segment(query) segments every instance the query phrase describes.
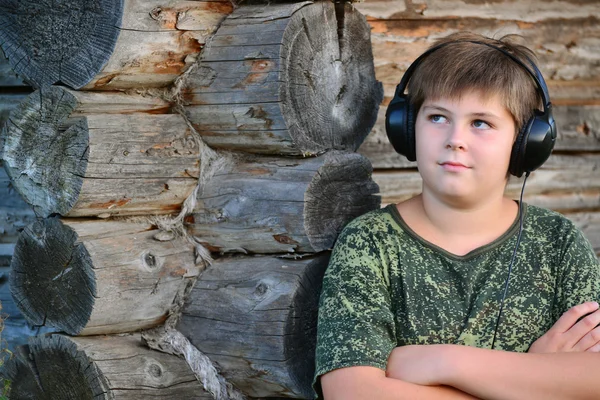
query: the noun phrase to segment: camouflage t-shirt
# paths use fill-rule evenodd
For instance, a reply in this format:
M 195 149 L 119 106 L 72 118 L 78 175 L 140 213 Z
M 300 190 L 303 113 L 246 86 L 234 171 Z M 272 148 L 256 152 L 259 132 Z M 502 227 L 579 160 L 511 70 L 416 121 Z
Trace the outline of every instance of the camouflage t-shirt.
M 402 219 L 395 206 L 395 204 L 367 213 L 348 224 L 338 238 L 324 278 L 319 310 L 314 390 L 321 396 L 319 376 L 336 368 L 355 366 L 372 366 L 385 370 L 389 353 L 397 346 L 416 344 L 457 344 L 490 348 L 502 295 L 519 228 L 518 220 L 500 238 L 463 256 L 454 255 L 424 240 L 411 230 Z M 524 221 L 523 232 L 513 269 L 494 348 L 525 353 L 534 341 L 545 333 L 566 310 L 585 301 L 600 301 L 600 265 L 590 244 L 570 220 L 555 212 L 523 203 Z

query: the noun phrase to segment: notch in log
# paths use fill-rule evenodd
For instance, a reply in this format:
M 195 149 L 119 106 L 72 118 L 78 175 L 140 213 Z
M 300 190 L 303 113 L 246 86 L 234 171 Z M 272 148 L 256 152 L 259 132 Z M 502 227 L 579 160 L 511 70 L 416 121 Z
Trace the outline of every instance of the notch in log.
M 185 199 L 195 188 L 199 171 L 199 148 L 182 116 L 175 114 L 154 114 L 168 109 L 168 105 L 160 100 L 133 95 L 100 93 L 96 94 L 72 91 L 59 87 L 46 87 L 33 93 L 10 114 L 10 119 L 0 134 L 0 156 L 4 161 L 4 166 L 15 188 L 38 215 L 45 217 L 55 213 L 65 216 L 92 216 L 166 214 L 177 212 Z
M 211 147 L 265 154 L 319 154 L 331 149 L 355 151 L 363 141 L 375 123 L 378 108 L 383 96 L 382 86 L 375 78 L 370 38 L 370 28 L 364 17 L 349 4 L 322 1 L 287 4 L 242 5 L 225 19 L 203 52 L 197 69 L 190 74 L 184 89 L 187 116 Z
M 332 248 L 338 235 L 346 224 L 354 218 L 380 206 L 379 188 L 371 179 L 372 168 L 368 160 L 359 154 L 332 151 L 318 157 L 303 159 L 294 159 L 254 157 L 248 159 L 217 173 L 202 189 L 192 218 L 187 218 L 186 222 L 189 232 L 213 251 L 256 253 L 315 252 Z
M 34 326 L 48 326 L 73 335 L 86 335 L 128 332 L 152 327 L 163 323 L 176 297 L 181 296 L 199 272 L 194 263 L 193 249 L 187 242 L 181 239 L 165 242 L 152 239 L 158 231 L 148 224 L 97 220 L 82 220 L 50 218 L 38 221 L 24 229 L 17 242 L 11 264 L 10 283 L 12 295 L 22 314 Z
M 140 0 L 100 0 L 92 3 L 82 0 L 64 0 L 60 2 L 39 2 L 35 0 L 5 0 L 0 18 L 0 43 L 14 70 L 25 78 L 35 88 L 50 84 L 61 83 L 75 89 L 124 89 L 138 87 L 162 87 L 170 84 L 193 63 L 207 39 L 211 37 L 223 18 L 231 12 L 234 6 L 228 1 Z
M 329 259 L 329 251 L 315 256 L 298 260 L 291 260 L 265 256 L 259 257 L 236 256 L 220 258 L 203 273 L 188 296 L 177 328 L 202 352 L 219 365 L 222 375 L 240 390 L 253 397 L 313 398 L 311 384 L 314 372 L 314 354 L 316 338 L 318 298 L 320 294 L 322 278 Z
M 213 400 L 212 395 L 204 390 L 197 380 L 184 359 L 149 349 L 143 345 L 139 335 L 98 337 L 70 337 L 58 334 L 51 334 L 30 339 L 28 345 L 21 347 L 1 371 L 2 376 L 11 381 L 11 385 L 9 399 L 55 400 L 60 399 L 95 400 L 133 400 L 153 398 L 190 400 L 194 399 Z

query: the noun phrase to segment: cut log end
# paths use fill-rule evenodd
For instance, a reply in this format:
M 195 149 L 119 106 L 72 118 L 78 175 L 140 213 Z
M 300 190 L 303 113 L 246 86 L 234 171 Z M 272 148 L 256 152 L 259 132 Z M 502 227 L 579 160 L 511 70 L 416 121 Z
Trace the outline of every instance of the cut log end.
M 88 251 L 79 241 L 76 232 L 55 218 L 38 221 L 25 228 L 17 242 L 11 264 L 10 285 L 12 295 L 21 312 L 32 325 L 41 326 L 54 326 L 70 334 L 78 334 L 88 322 L 95 302 L 96 290 L 95 276 Z
M 337 237 L 346 224 L 355 218 L 369 211 L 379 208 L 381 203 L 381 198 L 375 194 L 379 192 L 379 186 L 371 179 L 372 169 L 370 162 L 364 157 L 356 153 L 328 152 L 325 157 L 325 161 L 311 182 L 305 194 L 304 226 L 311 245 L 316 252 L 332 248 Z
M 49 335 L 40 337 L 34 337 L 29 340 L 29 345 L 20 347 L 13 358 L 6 365 L 3 375 L 11 381 L 10 398 L 29 399 L 27 398 L 43 399 L 64 398 L 88 400 L 108 399 L 112 397 L 107 392 L 108 385 L 106 380 L 93 362 L 68 338 L 60 335 Z
M 281 50 L 283 79 L 284 84 L 280 89 L 283 115 L 288 124 L 291 136 L 296 146 L 305 152 L 318 153 L 331 149 L 356 151 L 368 134 L 375 122 L 379 105 L 383 98 L 383 88 L 375 78 L 370 38 L 370 28 L 364 17 L 351 4 L 320 2 L 302 8 L 294 14 L 283 36 L 284 46 Z
M 32 205 L 37 214 L 45 216 L 55 213 L 66 214 L 76 202 L 83 182 L 82 178 L 87 167 L 88 147 L 88 134 L 86 119 L 67 120 L 77 103 L 75 97 L 67 91 L 59 87 L 45 87 L 28 96 L 10 115 L 9 120 L 3 129 L 0 144 L 0 153 L 4 161 L 4 166 L 16 189 L 27 203 Z
M 73 88 L 81 88 L 99 72 L 109 59 L 115 46 L 119 34 L 123 9 L 123 1 L 101 0 L 84 5 L 77 0 L 66 0 L 59 3 L 42 3 L 32 0 L 12 1 L 5 5 L 6 9 L 0 15 L 0 34 L 3 38 L 1 45 L 14 71 L 25 77 L 30 84 L 35 87 L 61 82 Z

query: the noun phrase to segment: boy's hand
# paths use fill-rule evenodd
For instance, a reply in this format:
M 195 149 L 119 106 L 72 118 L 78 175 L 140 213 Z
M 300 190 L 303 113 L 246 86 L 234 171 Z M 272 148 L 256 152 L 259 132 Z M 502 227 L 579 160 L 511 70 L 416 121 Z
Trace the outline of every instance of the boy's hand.
M 571 308 L 561 316 L 551 329 L 533 343 L 528 351 L 530 353 L 576 352 L 600 352 L 600 316 L 600 311 L 598 303 L 594 302 L 587 302 Z

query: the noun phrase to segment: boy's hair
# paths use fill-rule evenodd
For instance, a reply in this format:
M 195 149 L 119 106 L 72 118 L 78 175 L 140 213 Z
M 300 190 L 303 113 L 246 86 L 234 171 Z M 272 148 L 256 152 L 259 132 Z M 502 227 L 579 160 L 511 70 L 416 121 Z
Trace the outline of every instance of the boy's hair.
M 517 134 L 532 116 L 533 111 L 541 105 L 541 99 L 534 80 L 521 66 L 500 51 L 485 45 L 466 41 L 483 42 L 501 48 L 515 56 L 527 66 L 531 64 L 529 59 L 535 63 L 535 54 L 525 46 L 516 43 L 517 35 L 507 35 L 497 40 L 467 32 L 459 32 L 437 40 L 431 47 L 447 42 L 456 42 L 440 48 L 424 58 L 413 74 L 408 84 L 408 97 L 416 114 L 426 99 L 451 98 L 455 99 L 472 90 L 479 92 L 484 96 L 499 95 L 501 101 L 513 117 Z

